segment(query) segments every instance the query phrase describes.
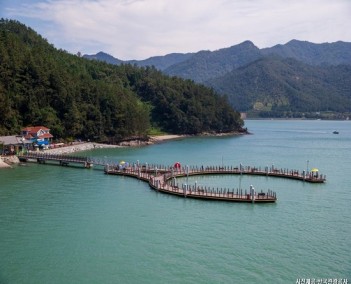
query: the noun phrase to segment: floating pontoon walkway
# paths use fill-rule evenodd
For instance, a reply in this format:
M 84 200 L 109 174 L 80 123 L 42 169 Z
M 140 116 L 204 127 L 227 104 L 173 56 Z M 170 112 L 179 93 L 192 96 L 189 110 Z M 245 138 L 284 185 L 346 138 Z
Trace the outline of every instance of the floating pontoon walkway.
M 259 166 L 259 168 L 247 166 L 246 167 L 241 165 L 238 167 L 221 166 L 199 167 L 189 167 L 189 166 L 176 169 L 173 167 L 158 165 L 144 165 L 140 167 L 142 171 L 151 172 L 171 172 L 173 168 L 173 170 L 175 175 L 183 176 L 188 170 L 188 175 L 207 175 L 226 174 L 247 175 L 251 175 L 264 176 L 285 178 L 292 179 L 314 183 L 324 183 L 326 180 L 326 176 L 310 172 L 307 174 L 303 170 L 301 174 L 298 170 L 280 169 L 273 167 L 266 167 L 262 170 Z M 111 173 L 114 171 L 120 171 L 118 166 L 114 168 L 110 166 L 108 168 Z M 133 169 L 135 170 L 135 164 Z
M 37 152 L 26 152 L 28 153 L 23 153 L 18 155 L 19 160 L 23 162 L 34 161 L 38 162 L 39 163 L 44 164 L 47 162 L 57 162 L 62 166 L 67 166 L 70 164 L 80 164 L 84 166 L 86 168 L 91 168 L 94 164 L 97 165 L 104 166 L 107 162 L 103 160 L 99 160 L 88 157 L 76 156 L 71 155 L 53 154 Z
M 135 164 L 131 165 L 115 163 L 102 159 L 65 155 L 56 155 L 37 152 L 31 152 L 17 156 L 22 161 L 35 161 L 44 165 L 48 161 L 53 162 L 57 162 L 62 166 L 67 166 L 72 163 L 75 164 L 81 164 L 86 168 L 90 168 L 94 165 L 103 166 L 106 174 L 120 175 L 133 177 L 148 182 L 150 187 L 160 192 L 186 197 L 213 200 L 219 200 L 239 202 L 256 202 L 260 203 L 269 202 L 276 202 L 276 193 L 269 190 L 266 192 L 256 192 L 252 186 L 248 191 L 240 189 L 220 189 L 210 188 L 194 185 L 184 184 L 179 187 L 175 182 L 175 178 L 180 177 L 186 177 L 198 175 L 221 175 L 226 174 L 247 175 L 251 175 L 286 178 L 313 183 L 324 183 L 326 180 L 326 176 L 313 172 L 302 171 L 302 174 L 298 170 L 280 169 L 273 166 L 263 168 L 265 169 L 241 165 L 238 167 L 218 166 L 202 167 L 181 167 L 153 165 L 143 165 Z
M 190 171 L 188 167 L 186 169 L 160 168 L 148 168 L 141 166 L 136 166 L 124 168 L 112 167 L 106 164 L 105 169 L 105 173 L 110 174 L 134 177 L 149 183 L 150 187 L 160 192 L 184 197 L 211 200 L 216 200 L 236 202 L 257 203 L 272 203 L 277 201 L 276 193 L 272 191 L 265 192 L 255 192 L 255 189 L 251 186 L 248 192 L 241 189 L 219 189 L 205 187 L 196 185 L 192 186 L 183 183 L 180 188 L 175 182 L 175 177 L 186 177 L 194 175 L 200 175 L 204 174 L 200 172 Z M 216 174 L 229 174 L 223 171 Z M 210 175 L 210 172 L 205 173 Z

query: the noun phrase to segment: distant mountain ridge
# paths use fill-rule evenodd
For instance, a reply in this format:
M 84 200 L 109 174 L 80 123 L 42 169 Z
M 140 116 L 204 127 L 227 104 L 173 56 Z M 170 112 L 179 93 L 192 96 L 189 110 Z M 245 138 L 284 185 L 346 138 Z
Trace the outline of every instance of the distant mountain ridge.
M 251 41 L 245 41 L 237 45 L 213 51 L 207 51 L 203 50 L 195 53 L 173 53 L 162 56 L 156 56 L 143 60 L 130 60 L 124 61 L 114 57 L 104 52 L 100 52 L 94 55 L 84 55 L 85 58 L 98 60 L 113 64 L 134 64 L 138 66 L 152 66 L 171 75 L 182 77 L 183 73 L 187 79 L 192 76 L 200 76 L 192 74 L 194 70 L 200 74 L 205 68 L 202 62 L 206 62 L 207 69 L 217 66 L 222 68 L 213 68 L 220 73 L 225 73 L 254 61 L 260 58 L 271 55 L 277 55 L 283 58 L 293 58 L 308 64 L 315 65 L 330 65 L 351 64 L 351 43 L 339 41 L 331 43 L 324 43 L 318 44 L 294 39 L 285 44 L 279 44 L 269 48 L 258 49 Z M 214 78 L 219 76 L 205 76 L 207 77 Z M 190 78 L 198 82 L 200 81 L 195 78 Z
M 170 67 L 171 66 L 178 64 L 189 59 L 193 56 L 193 53 L 188 53 L 184 54 L 180 53 L 172 53 L 164 56 L 159 56 L 151 57 L 147 59 L 143 60 L 130 60 L 125 62 L 127 63 L 134 64 L 141 67 L 150 66 L 154 66 L 161 71 L 166 69 Z
M 178 76 L 182 78 L 191 79 L 196 82 L 203 83 L 212 78 L 221 76 L 239 67 L 254 61 L 261 57 L 259 49 L 250 41 L 246 41 L 242 43 L 231 47 L 211 52 L 212 51 L 200 51 L 187 60 L 177 64 L 178 65 L 173 65 L 164 70 L 165 73 L 172 76 Z
M 94 55 L 83 55 L 83 57 L 88 59 L 93 60 L 103 61 L 110 64 L 119 65 L 125 62 L 121 60 L 101 51 Z
M 332 43 L 325 43 L 317 44 L 305 41 L 292 40 L 284 45 L 276 45 L 270 48 L 261 49 L 262 55 L 278 55 L 284 58 L 293 58 L 308 64 L 315 65 L 330 65 L 351 64 L 351 43 L 344 42 L 340 41 Z
M 83 57 L 92 60 L 96 60 L 103 61 L 110 64 L 118 65 L 125 64 L 129 64 L 136 65 L 142 67 L 149 66 L 153 66 L 159 70 L 164 70 L 171 66 L 187 60 L 188 59 L 193 56 L 193 53 L 181 54 L 183 53 L 176 53 L 168 54 L 164 56 L 159 56 L 151 57 L 147 59 L 143 60 L 130 60 L 124 61 L 114 57 L 104 52 L 101 51 L 96 54 L 92 55 L 83 55 Z
M 125 61 L 118 61 L 112 64 L 130 63 L 140 66 L 152 65 L 168 75 L 188 79 L 211 87 L 223 95 L 227 95 L 233 107 L 243 112 L 257 112 L 263 115 L 285 116 L 292 113 L 303 116 L 307 112 L 331 111 L 340 112 L 351 112 L 350 68 L 351 64 L 351 43 L 339 41 L 332 43 L 324 43 L 318 44 L 305 41 L 292 40 L 283 45 L 279 44 L 269 48 L 258 49 L 250 40 L 236 45 L 214 51 L 200 51 L 195 53 L 179 54 L 171 60 L 171 55 L 153 57 L 140 61 L 135 60 Z M 104 57 L 96 55 L 94 59 L 106 61 Z M 293 81 L 292 78 L 300 78 Z

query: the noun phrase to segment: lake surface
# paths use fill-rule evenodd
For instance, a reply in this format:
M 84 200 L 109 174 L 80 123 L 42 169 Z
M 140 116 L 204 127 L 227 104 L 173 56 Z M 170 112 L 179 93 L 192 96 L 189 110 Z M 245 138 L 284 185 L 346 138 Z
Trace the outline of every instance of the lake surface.
M 83 153 L 85 155 L 121 161 L 171 165 L 178 161 L 185 165 L 238 165 L 262 167 L 273 165 L 278 168 L 305 170 L 315 167 L 328 178 L 326 184 L 310 184 L 299 181 L 276 178 L 245 176 L 218 176 L 189 178 L 189 183 L 218 187 L 248 189 L 251 184 L 258 190 L 274 190 L 277 194 L 278 200 L 276 204 L 246 204 L 186 199 L 154 192 L 146 183 L 132 178 L 104 175 L 102 170 L 30 164 L 0 171 L 0 283 L 200 283 L 296 283 L 297 279 L 346 279 L 351 280 L 351 121 L 289 121 L 263 120 L 259 121 L 246 121 L 246 125 L 253 134 L 237 137 L 188 138 L 140 148 L 98 149 Z M 341 134 L 332 134 L 337 129 Z

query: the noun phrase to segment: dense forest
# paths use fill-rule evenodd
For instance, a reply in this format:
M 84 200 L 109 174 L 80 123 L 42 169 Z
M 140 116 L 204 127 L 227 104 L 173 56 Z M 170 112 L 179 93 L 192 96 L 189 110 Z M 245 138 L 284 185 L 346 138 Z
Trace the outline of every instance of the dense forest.
M 231 107 L 226 98 L 219 96 L 211 89 L 191 81 L 167 76 L 151 67 L 139 67 L 129 64 L 113 65 L 98 61 L 92 61 L 57 49 L 30 28 L 16 21 L 0 19 L 0 135 L 18 134 L 22 126 L 43 125 L 49 127 L 54 137 L 90 139 L 97 141 L 114 141 L 134 137 L 144 137 L 152 130 L 176 134 L 197 134 L 205 132 L 220 132 L 243 131 L 243 122 L 240 118 L 240 114 Z
M 258 60 L 246 66 L 236 69 L 222 77 L 214 79 L 208 82 L 219 92 L 232 94 L 229 98 L 236 107 L 242 111 L 256 111 L 262 117 L 309 117 L 314 114 L 323 112 L 351 114 L 351 65 L 323 66 L 316 66 L 305 64 L 292 58 L 288 58 L 284 59 L 277 56 L 270 56 Z

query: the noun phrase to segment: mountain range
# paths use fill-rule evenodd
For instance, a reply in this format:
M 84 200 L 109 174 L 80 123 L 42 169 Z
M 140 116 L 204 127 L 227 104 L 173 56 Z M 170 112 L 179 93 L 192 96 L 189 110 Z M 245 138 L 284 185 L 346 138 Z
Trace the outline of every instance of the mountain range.
M 248 112 L 252 115 L 273 117 L 310 116 L 316 117 L 325 112 L 330 113 L 338 113 L 337 118 L 343 117 L 342 113 L 348 116 L 351 111 L 351 43 L 339 41 L 338 42 L 317 44 L 305 41 L 291 40 L 287 44 L 260 49 L 250 41 L 246 41 L 237 45 L 213 51 L 201 51 L 194 53 L 177 53 L 154 57 L 139 61 L 135 60 L 123 61 L 100 51 L 97 55 L 83 55 L 87 58 L 99 60 L 114 64 L 131 64 L 139 66 L 152 66 L 168 75 L 191 80 L 209 86 L 221 94 L 226 95 L 234 108 L 242 112 Z

